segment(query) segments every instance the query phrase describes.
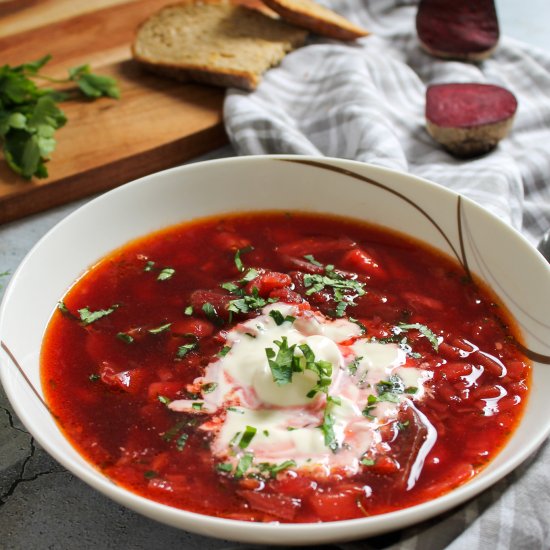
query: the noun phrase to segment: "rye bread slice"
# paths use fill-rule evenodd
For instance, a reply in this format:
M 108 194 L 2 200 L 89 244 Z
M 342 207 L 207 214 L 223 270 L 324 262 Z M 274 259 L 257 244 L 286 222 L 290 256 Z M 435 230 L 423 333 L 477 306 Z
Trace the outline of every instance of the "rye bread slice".
M 335 39 L 346 41 L 353 40 L 368 35 L 368 31 L 354 24 L 338 14 L 327 8 L 316 3 L 312 0 L 263 0 L 266 5 L 277 13 L 286 21 L 297 26 L 302 27 L 320 35 Z
M 186 0 L 178 4 L 166 6 L 139 26 L 132 48 L 133 57 L 152 71 L 184 81 L 193 81 L 225 87 L 237 87 L 247 90 L 254 90 L 260 82 L 262 74 L 269 68 L 278 64 L 288 52 L 304 43 L 307 33 L 259 11 L 223 0 Z

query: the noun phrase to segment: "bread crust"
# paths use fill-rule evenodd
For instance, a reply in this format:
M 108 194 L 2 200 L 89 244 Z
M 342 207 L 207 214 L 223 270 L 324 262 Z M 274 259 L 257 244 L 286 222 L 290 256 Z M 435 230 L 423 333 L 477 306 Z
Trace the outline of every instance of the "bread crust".
M 297 26 L 302 27 L 320 35 L 339 40 L 348 41 L 354 40 L 369 35 L 368 31 L 352 23 L 338 14 L 309 0 L 303 0 L 299 3 L 292 0 L 263 0 L 266 5 L 277 13 L 286 21 Z

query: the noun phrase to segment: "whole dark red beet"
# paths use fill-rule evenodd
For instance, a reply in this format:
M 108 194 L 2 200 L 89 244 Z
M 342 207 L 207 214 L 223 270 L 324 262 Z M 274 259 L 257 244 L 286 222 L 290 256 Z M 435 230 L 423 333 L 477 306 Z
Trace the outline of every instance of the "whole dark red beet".
M 426 97 L 426 117 L 427 129 L 431 136 L 455 156 L 466 157 L 479 155 L 490 151 L 510 130 L 517 107 L 517 100 L 511 92 L 501 86 L 475 83 L 446 83 L 428 86 Z
M 427 52 L 437 57 L 473 61 L 478 61 L 486 58 L 491 55 L 498 42 L 499 36 L 499 25 L 494 0 L 421 0 L 418 8 L 416 22 L 417 31 L 421 44 Z

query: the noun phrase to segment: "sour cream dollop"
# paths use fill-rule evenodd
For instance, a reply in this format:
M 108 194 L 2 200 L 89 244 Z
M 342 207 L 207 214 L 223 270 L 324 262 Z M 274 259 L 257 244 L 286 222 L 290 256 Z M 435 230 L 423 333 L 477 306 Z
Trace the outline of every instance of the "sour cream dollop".
M 376 454 L 381 444 L 380 427 L 396 419 L 405 402 L 420 401 L 425 395 L 424 383 L 432 376 L 430 372 L 408 365 L 406 352 L 396 344 L 374 342 L 363 336 L 359 325 L 344 319 L 331 320 L 318 313 L 293 304 L 275 303 L 263 308 L 260 315 L 236 326 L 227 333 L 226 354 L 209 364 L 203 377 L 195 381 L 214 390 L 204 394 L 202 410 L 212 415 L 202 428 L 213 431 L 212 452 L 223 463 L 236 465 L 245 453 L 253 456 L 253 464 L 277 464 L 292 462 L 294 468 L 311 471 L 319 475 L 329 475 L 334 468 L 351 476 L 360 470 L 362 459 Z M 293 357 L 295 367 L 289 380 L 281 380 L 273 369 Z M 177 411 L 190 411 L 193 401 L 179 400 L 168 404 L 171 409 Z M 312 365 L 312 355 L 324 373 Z

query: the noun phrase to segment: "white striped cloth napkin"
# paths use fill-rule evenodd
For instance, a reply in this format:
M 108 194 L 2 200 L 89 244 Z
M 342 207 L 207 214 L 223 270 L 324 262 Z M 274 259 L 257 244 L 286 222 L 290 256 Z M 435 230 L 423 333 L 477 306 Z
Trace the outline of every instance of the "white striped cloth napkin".
M 225 125 L 233 146 L 239 154 L 304 154 L 354 159 L 410 172 L 447 186 L 473 199 L 521 231 L 535 244 L 550 224 L 550 54 L 507 38 L 502 38 L 494 55 L 483 63 L 471 64 L 434 59 L 420 49 L 415 29 L 416 0 L 325 0 L 324 4 L 371 31 L 372 35 L 351 44 L 314 38 L 304 47 L 288 55 L 279 67 L 268 72 L 257 90 L 251 94 L 233 89 L 228 91 L 224 107 Z M 454 550 L 550 549 L 550 445 L 546 444 L 534 457 L 494 487 L 464 506 L 416 527 L 374 539 L 342 545 L 346 549 Z M 492 153 L 478 159 L 466 161 L 454 159 L 435 144 L 425 130 L 424 111 L 426 86 L 431 83 L 468 81 L 498 84 L 511 90 L 518 97 L 519 106 L 512 132 Z

